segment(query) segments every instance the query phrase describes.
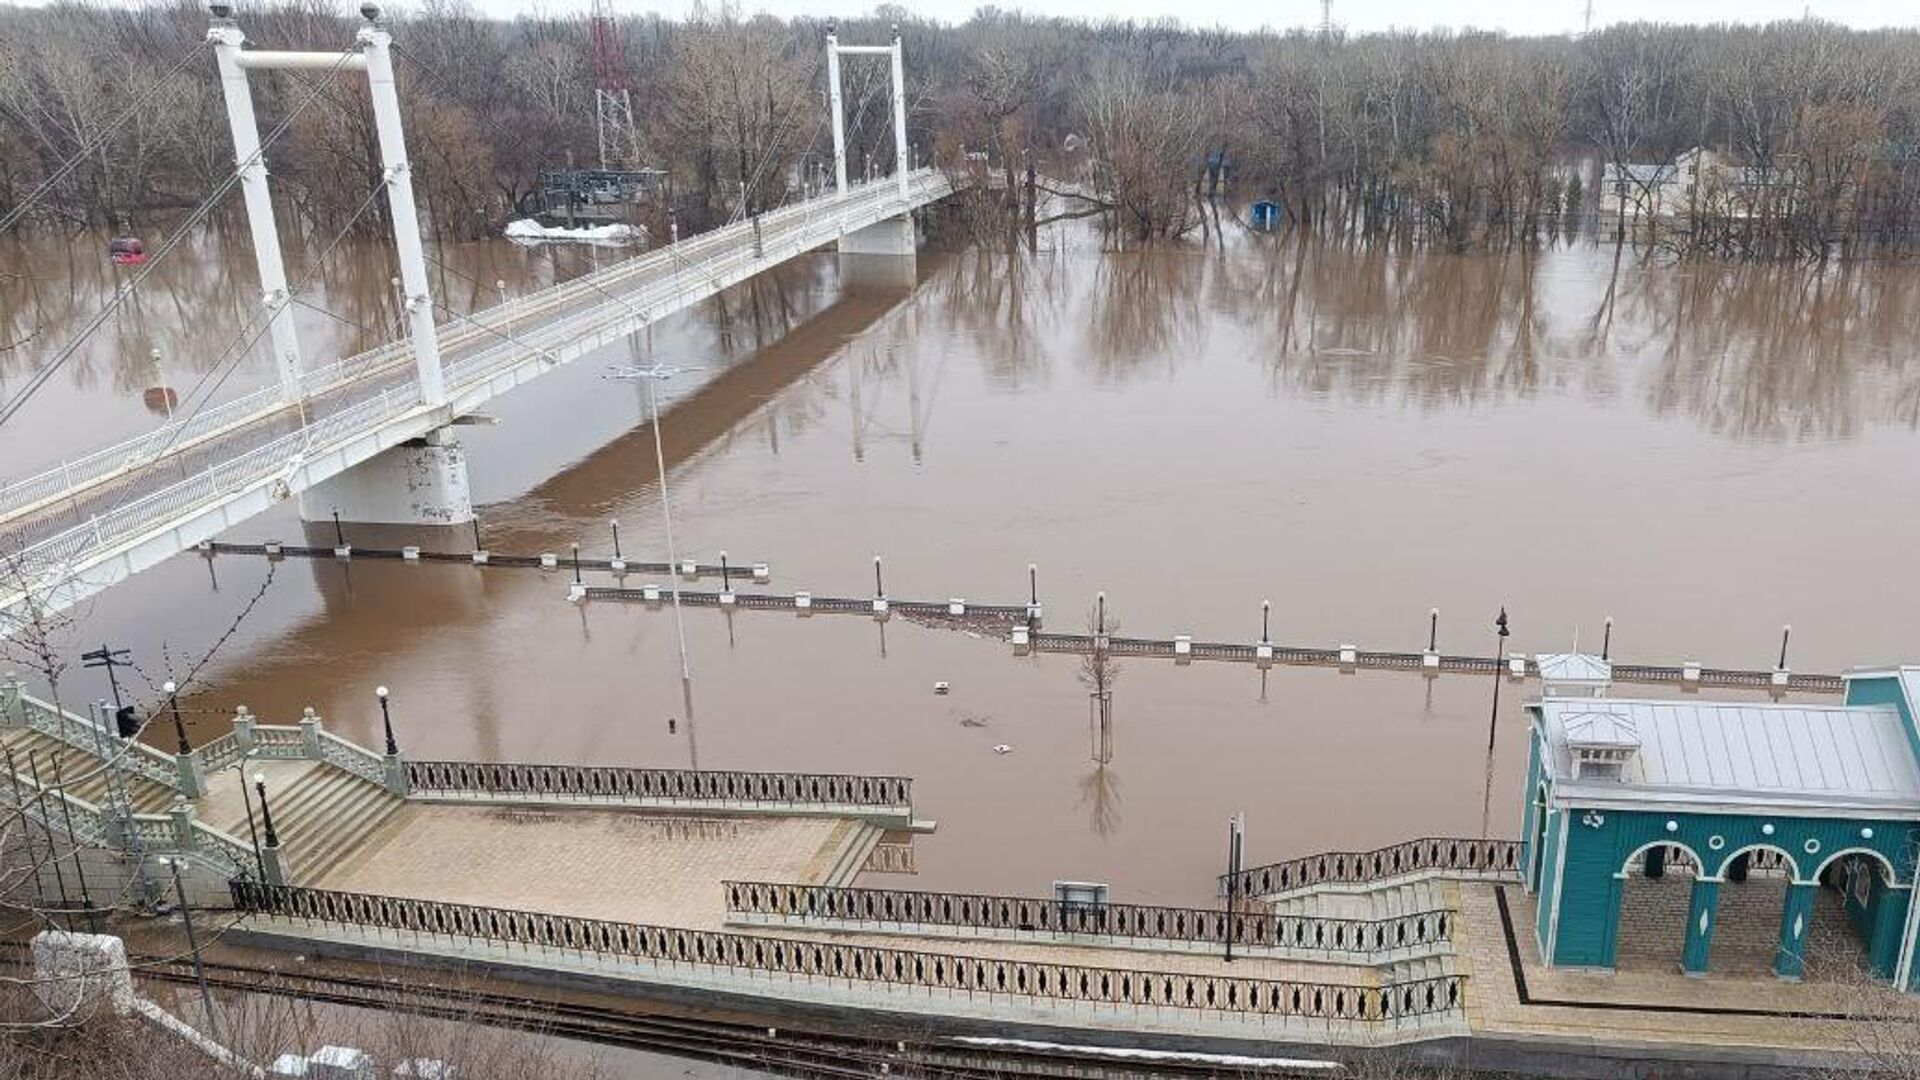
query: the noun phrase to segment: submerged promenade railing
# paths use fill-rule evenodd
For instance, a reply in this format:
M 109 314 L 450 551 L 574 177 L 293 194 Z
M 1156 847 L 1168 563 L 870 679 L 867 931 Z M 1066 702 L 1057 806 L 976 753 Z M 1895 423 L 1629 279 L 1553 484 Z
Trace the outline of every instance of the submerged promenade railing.
M 788 594 L 680 589 L 676 598 L 681 605 L 736 610 L 784 610 L 802 614 L 852 614 L 883 618 L 898 615 L 933 624 L 955 625 L 1003 633 L 1017 654 L 1106 652 L 1110 656 L 1250 663 L 1260 665 L 1335 667 L 1344 671 L 1372 670 L 1487 675 L 1503 672 L 1511 678 L 1540 677 L 1536 659 L 1513 653 L 1504 658 L 1422 651 L 1360 649 L 1352 645 L 1323 647 L 1263 641 L 1205 641 L 1187 635 L 1153 638 L 1042 631 L 1037 597 L 1025 603 L 976 603 L 957 598 L 942 600 L 833 596 L 802 592 Z M 1611 661 L 1611 680 L 1616 683 L 1677 684 L 1686 688 L 1727 688 L 1826 694 L 1843 693 L 1844 678 L 1836 674 L 1714 667 L 1691 664 L 1648 664 Z M 575 600 L 629 602 L 660 606 L 670 599 L 668 588 L 657 584 L 583 585 L 576 590 Z
M 1439 909 L 1375 921 L 1114 903 L 1087 903 L 1050 899 L 780 883 L 726 882 L 728 918 L 829 930 L 857 929 L 878 932 L 923 932 L 930 928 L 982 932 L 982 936 L 1065 938 L 1080 937 L 1099 943 L 1189 944 L 1219 949 L 1230 934 L 1236 947 L 1293 950 L 1350 955 L 1356 958 L 1450 941 L 1453 913 Z
M 717 770 L 690 770 L 556 764 L 524 764 L 448 761 L 407 761 L 408 792 L 417 797 L 637 802 L 743 808 L 814 807 L 825 810 L 854 807 L 912 813 L 912 780 L 908 777 Z
M 1329 852 L 1246 869 L 1239 874 L 1237 894 L 1258 897 L 1329 884 L 1365 885 L 1420 873 L 1434 872 L 1455 876 L 1517 878 L 1520 872 L 1521 843 L 1517 840 L 1494 839 L 1423 838 L 1367 852 Z M 1222 893 L 1226 892 L 1228 876 L 1220 876 Z
M 1010 999 L 1038 1003 L 1082 1003 L 1227 1015 L 1252 1020 L 1294 1017 L 1367 1026 L 1456 1012 L 1463 1008 L 1465 978 L 1454 975 L 1376 986 L 1177 973 L 928 952 L 871 945 L 820 942 L 722 931 L 703 931 L 444 902 L 234 881 L 230 887 L 235 910 L 273 920 L 414 936 L 448 944 L 548 949 L 607 962 L 760 975 L 783 975 L 800 982 L 948 992 L 969 998 Z

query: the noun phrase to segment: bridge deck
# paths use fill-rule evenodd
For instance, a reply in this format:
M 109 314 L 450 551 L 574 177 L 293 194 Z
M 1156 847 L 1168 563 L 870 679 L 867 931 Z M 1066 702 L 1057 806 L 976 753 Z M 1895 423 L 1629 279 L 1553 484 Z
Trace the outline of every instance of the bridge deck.
M 144 437 L 87 455 L 0 486 L 0 545 L 25 552 L 30 570 L 72 579 L 52 602 L 68 605 L 384 450 L 469 414 L 506 391 L 750 277 L 861 228 L 943 198 L 952 188 L 942 175 L 924 169 L 912 175 L 906 200 L 891 181 L 780 209 L 654 251 L 447 324 L 441 342 L 449 401 L 431 408 L 419 400 L 411 344 L 402 341 L 321 367 L 303 376 L 300 400 L 288 403 L 275 386 L 184 417 Z M 14 606 L 19 596 L 0 597 L 0 612 Z

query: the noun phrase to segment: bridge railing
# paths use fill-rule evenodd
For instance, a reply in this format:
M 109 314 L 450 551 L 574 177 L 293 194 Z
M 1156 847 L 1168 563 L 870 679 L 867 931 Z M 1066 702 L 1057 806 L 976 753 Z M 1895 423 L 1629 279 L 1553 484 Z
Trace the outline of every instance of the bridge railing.
M 1246 869 L 1239 874 L 1237 894 L 1254 897 L 1268 896 L 1326 885 L 1362 885 L 1423 873 L 1436 873 L 1446 876 L 1517 878 L 1520 872 L 1521 843 L 1517 840 L 1494 839 L 1423 838 L 1364 852 L 1329 852 Z M 1220 876 L 1222 894 L 1227 891 L 1229 876 Z
M 301 373 L 297 392 L 291 398 L 277 385 L 267 386 L 197 410 L 143 434 L 62 462 L 32 475 L 0 484 L 0 519 L 49 502 L 70 491 L 148 464 L 169 452 L 236 425 L 291 406 L 294 401 L 318 397 L 349 384 L 371 372 L 406 360 L 412 345 L 403 338 Z M 483 325 L 492 318 L 495 331 L 631 276 L 643 274 L 676 260 L 683 262 L 740 239 L 741 230 L 721 228 L 656 249 L 579 278 L 530 292 L 469 316 Z M 817 212 L 848 208 L 899 197 L 891 184 L 870 185 L 805 203 L 782 207 L 759 216 L 762 230 L 809 218 Z M 466 329 L 456 319 L 444 325 L 450 348 L 487 331 Z M 912 182 L 922 188 L 940 179 L 930 170 L 919 170 Z
M 382 388 L 378 394 L 312 420 L 304 426 L 182 480 L 32 544 L 24 555 L 30 567 L 60 568 L 190 509 L 294 468 L 303 454 L 324 449 L 353 434 L 418 407 L 418 388 L 409 384 Z M 746 233 L 715 231 L 606 270 L 629 276 L 646 270 L 627 263 L 679 258 L 673 247 L 697 251 L 734 245 L 738 250 L 699 265 L 692 280 L 679 272 L 627 297 L 604 301 L 482 349 L 448 366 L 450 383 L 457 387 L 476 383 L 525 360 L 524 353 L 544 340 L 562 341 L 591 332 L 591 327 L 617 327 L 651 316 L 647 310 L 684 292 L 706 290 L 703 282 L 735 279 L 765 259 L 764 241 L 769 229 L 782 233 L 794 223 L 808 221 L 803 207 L 788 207 L 763 217 L 761 250 L 743 242 Z M 844 232 L 848 216 L 874 205 L 890 209 L 899 196 L 891 186 L 873 185 L 850 192 L 828 208 L 837 213 L 812 221 L 813 228 L 790 241 L 797 251 L 821 244 Z M 521 298 L 521 305 L 554 304 L 554 298 L 607 290 L 605 282 L 576 280 Z M 946 182 L 932 173 L 915 177 L 916 190 L 925 191 Z
M 638 802 L 664 805 L 754 809 L 810 809 L 822 812 L 869 810 L 910 817 L 912 806 L 912 779 L 898 776 L 664 769 L 556 764 L 524 764 L 450 761 L 407 761 L 406 770 L 409 791 L 414 797 L 431 796 L 481 800 L 518 800 Z
M 783 975 L 794 981 L 869 988 L 879 991 L 951 992 L 968 998 L 1039 1004 L 1093 1003 L 1191 1015 L 1212 1014 L 1252 1020 L 1295 1017 L 1364 1029 L 1463 1010 L 1465 978 L 1457 975 L 1375 986 L 1182 973 L 949 954 L 879 946 L 685 929 L 436 901 L 235 881 L 230 886 L 234 908 L 259 919 L 409 935 L 439 943 L 551 950 L 567 956 L 685 971 Z
M 912 933 L 930 928 L 988 932 L 986 936 L 1083 938 L 1105 942 L 1192 945 L 1220 950 L 1230 933 L 1235 946 L 1255 950 L 1287 950 L 1363 958 L 1450 941 L 1454 914 L 1440 909 L 1379 920 L 1357 920 L 1114 903 L 1086 903 L 1039 898 L 798 884 L 725 881 L 728 916 L 794 926 Z
M 292 471 L 305 451 L 328 445 L 373 424 L 378 419 L 414 407 L 419 401 L 416 387 L 402 390 L 384 389 L 379 395 L 246 452 L 203 471 L 45 539 L 25 549 L 21 559 L 31 571 L 59 570 L 91 551 L 119 543 L 179 514 L 255 483 L 263 477 Z

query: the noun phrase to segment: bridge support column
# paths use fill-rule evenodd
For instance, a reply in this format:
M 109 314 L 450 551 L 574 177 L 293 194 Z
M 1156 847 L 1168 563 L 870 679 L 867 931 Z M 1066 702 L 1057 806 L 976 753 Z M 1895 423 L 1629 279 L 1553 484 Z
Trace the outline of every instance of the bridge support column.
M 911 288 L 917 279 L 917 248 L 915 228 L 911 214 L 903 214 L 843 235 L 838 242 L 840 268 L 843 282 L 857 288 Z
M 464 524 L 474 518 L 463 449 L 448 429 L 439 429 L 425 438 L 394 447 L 300 494 L 300 511 L 303 521 L 330 521 L 336 509 L 342 520 L 363 523 L 440 526 Z

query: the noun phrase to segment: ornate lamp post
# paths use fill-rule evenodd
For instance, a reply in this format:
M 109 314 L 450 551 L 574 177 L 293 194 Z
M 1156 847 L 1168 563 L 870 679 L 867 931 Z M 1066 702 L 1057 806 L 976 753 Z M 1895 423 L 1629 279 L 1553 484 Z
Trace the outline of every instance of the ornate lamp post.
M 265 841 L 265 846 L 270 849 L 277 849 L 280 845 L 271 814 L 265 782 L 266 776 L 262 771 L 254 775 L 255 789 L 259 796 Z
M 1495 622 L 1497 637 L 1497 645 L 1495 659 L 1493 692 L 1487 749 L 1489 756 L 1493 752 L 1496 741 L 1500 685 L 1506 661 L 1505 641 L 1510 634 L 1508 617 L 1502 604 Z
M 178 752 L 181 756 L 192 753 L 192 747 L 186 733 L 177 700 L 177 684 L 170 680 L 163 683 L 162 690 L 168 697 L 170 714 L 176 731 Z
M 396 756 L 399 752 L 390 715 L 389 702 L 389 689 L 383 685 L 376 688 L 376 694 L 382 714 L 385 740 L 385 751 L 388 756 Z

